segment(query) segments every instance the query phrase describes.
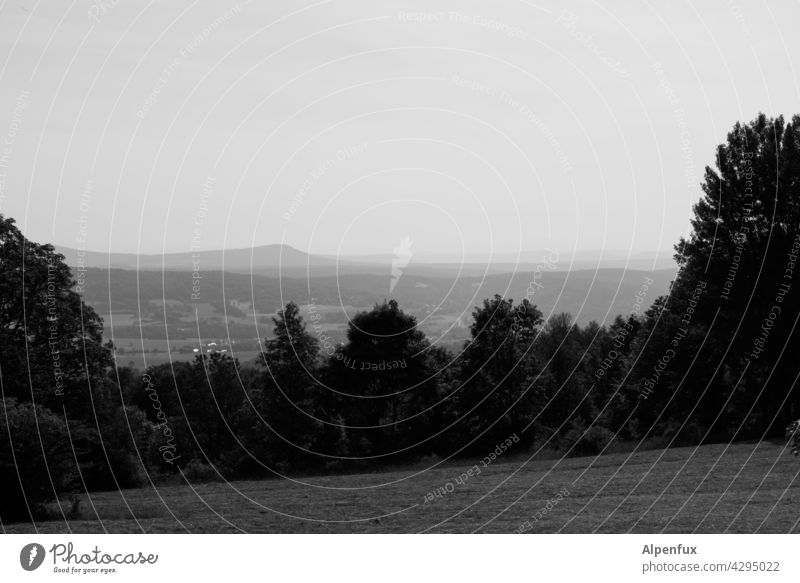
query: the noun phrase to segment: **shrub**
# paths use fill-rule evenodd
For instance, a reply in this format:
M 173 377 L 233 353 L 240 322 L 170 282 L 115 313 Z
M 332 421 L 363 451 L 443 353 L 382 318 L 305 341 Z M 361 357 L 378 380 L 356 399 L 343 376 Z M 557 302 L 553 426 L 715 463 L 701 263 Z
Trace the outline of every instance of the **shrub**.
M 605 427 L 595 425 L 585 430 L 583 424 L 575 421 L 572 421 L 569 431 L 565 434 L 564 439 L 571 448 L 574 444 L 573 453 L 580 455 L 595 455 L 601 452 L 614 438 L 614 433 Z
M 580 445 L 585 453 L 590 454 L 597 454 L 604 450 L 609 443 L 614 439 L 614 432 L 602 426 L 595 425 L 588 430 L 581 441 Z
M 0 518 L 4 521 L 31 521 L 36 517 L 44 515 L 46 505 L 62 493 L 68 491 L 76 485 L 77 473 L 72 453 L 69 435 L 65 422 L 48 410 L 28 403 L 18 404 L 14 398 L 0 399 L 0 481 L 3 485 L 3 492 L 0 498 Z
M 190 461 L 184 468 L 183 473 L 187 480 L 191 483 L 198 483 L 216 481 L 220 479 L 220 477 L 216 470 L 211 466 L 195 458 Z
M 88 490 L 112 490 L 141 487 L 146 482 L 145 468 L 139 458 L 146 449 L 151 430 L 144 413 L 133 407 L 117 407 L 97 416 L 99 429 L 82 425 L 72 430 L 72 438 L 77 447 L 84 484 Z

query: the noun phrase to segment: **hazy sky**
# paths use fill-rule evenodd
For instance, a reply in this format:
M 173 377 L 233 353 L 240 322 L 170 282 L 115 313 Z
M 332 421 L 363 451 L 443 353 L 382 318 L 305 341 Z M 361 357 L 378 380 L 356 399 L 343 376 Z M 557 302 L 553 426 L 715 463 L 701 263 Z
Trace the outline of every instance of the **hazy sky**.
M 282 242 L 317 253 L 390 253 L 408 236 L 412 253 L 504 253 L 541 248 L 643 250 L 668 249 L 686 230 L 704 168 L 735 121 L 763 113 L 791 115 L 800 111 L 800 90 L 792 56 L 800 54 L 797 3 L 736 2 L 494 2 L 276 1 L 248 3 L 114 0 L 69 2 L 17 0 L 0 5 L 0 213 L 14 217 L 31 239 L 96 250 L 158 252 L 245 246 Z

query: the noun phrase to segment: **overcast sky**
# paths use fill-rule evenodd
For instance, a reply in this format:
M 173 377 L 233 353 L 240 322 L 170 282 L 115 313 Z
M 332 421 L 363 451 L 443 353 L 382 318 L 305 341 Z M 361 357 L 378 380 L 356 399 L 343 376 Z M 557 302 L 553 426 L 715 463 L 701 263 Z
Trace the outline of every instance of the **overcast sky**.
M 642 251 L 668 249 L 687 229 L 705 166 L 735 121 L 800 111 L 800 90 L 792 56 L 800 54 L 797 3 L 735 2 L 496 2 L 274 1 L 249 3 L 111 0 L 104 3 L 18 0 L 0 3 L 0 213 L 14 217 L 31 239 L 93 250 L 157 252 L 240 247 L 283 242 L 316 253 L 391 253 L 408 236 L 412 253 L 481 253 L 554 248 L 563 251 L 595 249 Z

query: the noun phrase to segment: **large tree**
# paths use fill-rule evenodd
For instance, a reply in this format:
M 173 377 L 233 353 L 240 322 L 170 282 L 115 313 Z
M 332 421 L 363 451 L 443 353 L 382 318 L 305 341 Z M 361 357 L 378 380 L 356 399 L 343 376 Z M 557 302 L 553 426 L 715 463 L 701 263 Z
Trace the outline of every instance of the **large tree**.
M 716 151 L 716 168 L 707 167 L 702 185 L 703 195 L 694 208 L 691 234 L 674 246 L 680 270 L 668 297 L 660 300 L 660 310 L 652 312 L 635 345 L 641 356 L 629 379 L 635 383 L 653 375 L 656 364 L 671 347 L 670 362 L 658 382 L 658 389 L 672 404 L 675 422 L 699 423 L 714 438 L 760 436 L 765 431 L 776 433 L 796 414 L 794 384 L 797 368 L 798 336 L 794 331 L 798 315 L 800 231 L 800 116 L 787 123 L 782 117 L 771 119 L 762 114 L 748 124 L 737 123 Z M 662 420 L 671 414 L 657 409 L 647 414 L 654 419 L 660 412 Z M 649 338 L 661 338 L 663 342 L 651 342 Z
M 439 391 L 442 372 L 447 366 L 445 353 L 432 347 L 424 333 L 418 329 L 416 319 L 403 311 L 394 299 L 377 305 L 370 311 L 357 314 L 349 323 L 346 344 L 337 348 L 329 357 L 329 363 L 325 378 L 336 395 L 335 406 L 347 428 L 347 439 L 355 456 L 368 455 L 384 455 L 399 451 L 408 456 L 411 447 L 417 453 L 430 450 L 435 444 L 427 440 L 437 429 L 433 419 L 437 418 L 436 407 L 442 396 Z
M 111 362 L 109 349 L 102 344 L 102 320 L 74 289 L 75 284 L 69 267 L 51 245 L 40 245 L 26 239 L 16 226 L 14 220 L 0 215 L 0 373 L 2 377 L 4 394 L 22 401 L 32 401 L 58 411 L 65 407 L 73 416 L 83 416 L 91 407 L 91 382 L 101 378 Z
M 462 385 L 451 396 L 452 409 L 461 429 L 458 433 L 475 440 L 470 449 L 476 449 L 502 441 L 515 431 L 520 439 L 531 441 L 533 432 L 522 433 L 534 419 L 544 403 L 544 387 L 549 384 L 548 373 L 541 371 L 534 345 L 543 323 L 541 312 L 526 299 L 515 306 L 513 300 L 496 295 L 473 310 L 473 322 L 470 327 L 471 339 L 466 342 L 462 359 Z
M 319 342 L 307 331 L 306 324 L 295 302 L 289 302 L 273 319 L 273 337 L 267 342 L 260 361 L 264 368 L 256 388 L 252 393 L 251 403 L 246 404 L 245 419 L 248 447 L 255 459 L 266 467 L 283 471 L 291 467 L 308 466 L 316 461 L 311 452 L 325 429 L 317 417 L 322 407 L 324 389 L 318 385 L 316 378 L 319 362 Z
M 136 459 L 135 444 L 141 442 L 144 419 L 137 412 L 125 408 L 109 374 L 112 363 L 110 348 L 102 343 L 102 320 L 78 292 L 69 267 L 51 245 L 41 245 L 27 239 L 11 219 L 0 216 L 0 397 L 14 400 L 22 410 L 34 412 L 47 408 L 69 426 L 71 460 L 80 466 L 82 485 L 89 489 L 103 489 L 135 486 L 141 479 L 141 468 Z M 23 456 L 16 459 L 20 473 L 30 471 L 27 458 Z M 27 428 L 31 433 L 48 428 L 34 426 Z M 62 473 L 61 464 L 55 464 L 54 473 Z M 26 414 L 23 418 L 29 421 L 38 417 Z

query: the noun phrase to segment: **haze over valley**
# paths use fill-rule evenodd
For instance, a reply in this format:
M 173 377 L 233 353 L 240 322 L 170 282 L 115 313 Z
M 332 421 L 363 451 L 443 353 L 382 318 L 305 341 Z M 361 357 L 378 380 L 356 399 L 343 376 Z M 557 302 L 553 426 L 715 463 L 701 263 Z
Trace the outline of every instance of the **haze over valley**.
M 103 318 L 108 337 L 114 340 L 120 361 L 143 364 L 142 351 L 148 363 L 190 358 L 198 351 L 210 350 L 211 343 L 248 361 L 256 357 L 263 340 L 272 336 L 272 317 L 289 301 L 296 302 L 307 319 L 312 308 L 319 314 L 315 319 L 316 334 L 342 343 L 350 317 L 393 297 L 406 312 L 416 317 L 421 330 L 434 342 L 458 351 L 468 337 L 473 309 L 495 293 L 518 301 L 525 298 L 537 305 L 546 317 L 566 311 L 580 324 L 610 324 L 616 316 L 646 309 L 655 298 L 666 293 L 676 272 L 673 259 L 666 253 L 641 253 L 631 257 L 612 253 L 586 252 L 564 257 L 554 251 L 524 252 L 516 265 L 502 260 L 494 264 L 477 257 L 470 263 L 439 262 L 447 257 L 412 257 L 400 268 L 395 254 L 335 258 L 309 254 L 288 246 L 272 245 L 249 249 L 156 255 L 110 254 L 59 247 L 74 271 L 82 270 L 82 295 Z

